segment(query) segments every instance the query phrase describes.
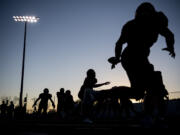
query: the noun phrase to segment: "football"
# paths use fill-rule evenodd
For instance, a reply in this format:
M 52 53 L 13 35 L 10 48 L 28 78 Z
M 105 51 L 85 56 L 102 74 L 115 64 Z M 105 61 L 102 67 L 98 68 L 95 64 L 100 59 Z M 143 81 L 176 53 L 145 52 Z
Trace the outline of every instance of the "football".
M 112 64 L 116 64 L 120 62 L 120 60 L 115 57 L 110 57 L 108 60 L 108 62 Z

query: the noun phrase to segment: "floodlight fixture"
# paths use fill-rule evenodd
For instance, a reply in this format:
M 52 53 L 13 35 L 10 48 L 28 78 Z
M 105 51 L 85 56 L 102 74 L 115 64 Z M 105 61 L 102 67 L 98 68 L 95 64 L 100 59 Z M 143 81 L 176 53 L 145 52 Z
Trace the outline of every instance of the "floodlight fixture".
M 34 16 L 13 16 L 14 21 L 22 22 L 26 22 L 35 23 L 39 20 L 39 18 Z
M 19 101 L 19 105 L 22 109 L 23 103 L 23 90 L 24 80 L 24 76 L 25 60 L 26 44 L 26 39 L 27 27 L 27 23 L 36 23 L 39 19 L 38 17 L 32 16 L 13 16 L 14 21 L 19 22 L 24 22 L 25 26 L 24 35 L 24 39 L 23 54 L 22 65 L 21 80 L 20 95 Z

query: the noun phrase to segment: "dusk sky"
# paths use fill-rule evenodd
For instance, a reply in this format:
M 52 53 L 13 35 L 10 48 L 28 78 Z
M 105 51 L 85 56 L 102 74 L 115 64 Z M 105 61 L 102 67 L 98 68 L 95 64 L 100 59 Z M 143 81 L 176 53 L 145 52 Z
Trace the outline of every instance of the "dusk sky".
M 120 63 L 115 69 L 111 70 L 111 65 L 106 61 L 109 57 L 114 56 L 114 50 L 115 44 L 119 37 L 121 32 L 121 29 L 126 22 L 134 18 L 136 8 L 141 4 L 144 0 L 0 0 L 0 14 L 1 18 L 0 25 L 0 96 L 19 96 L 21 75 L 23 45 L 24 23 L 22 22 L 15 22 L 12 17 L 15 16 L 27 16 L 31 15 L 40 17 L 39 23 L 28 23 L 27 30 L 27 41 L 24 83 L 24 97 L 27 93 L 29 98 L 37 97 L 42 92 L 44 88 L 48 88 L 50 92 L 54 97 L 61 87 L 71 90 L 75 100 L 77 99 L 77 94 L 83 82 L 86 75 L 86 71 L 90 68 L 95 69 L 97 76 L 98 84 L 110 80 L 111 84 L 98 89 L 104 89 L 122 85 L 129 86 L 129 81 L 125 72 Z M 159 36 L 158 40 L 151 49 L 151 53 L 149 59 L 151 63 L 155 65 L 155 70 L 160 70 L 162 73 L 165 85 L 169 92 L 180 91 L 180 18 L 180 0 L 145 0 L 147 1 L 152 3 L 157 11 L 162 11 L 169 18 L 169 29 L 175 34 L 175 46 L 176 58 L 174 59 L 169 56 L 168 52 L 160 50 L 166 46 L 165 40 L 163 36 Z

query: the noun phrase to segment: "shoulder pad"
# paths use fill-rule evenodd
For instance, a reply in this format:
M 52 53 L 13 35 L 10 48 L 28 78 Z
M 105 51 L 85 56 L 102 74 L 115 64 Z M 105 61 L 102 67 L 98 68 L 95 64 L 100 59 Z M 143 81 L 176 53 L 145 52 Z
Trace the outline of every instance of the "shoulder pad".
M 168 19 L 164 14 L 163 12 L 157 12 L 157 16 L 159 21 L 159 24 L 163 27 L 167 27 L 168 25 Z

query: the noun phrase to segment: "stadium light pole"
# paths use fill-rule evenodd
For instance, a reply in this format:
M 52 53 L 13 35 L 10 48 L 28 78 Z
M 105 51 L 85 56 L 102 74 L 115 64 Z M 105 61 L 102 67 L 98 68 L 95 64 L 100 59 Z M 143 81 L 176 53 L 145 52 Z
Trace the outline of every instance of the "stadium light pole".
M 20 93 L 19 102 L 19 106 L 22 107 L 23 103 L 23 92 L 24 76 L 25 60 L 26 44 L 26 39 L 27 27 L 27 23 L 36 23 L 39 19 L 38 17 L 32 16 L 13 16 L 14 21 L 19 22 L 24 22 L 25 24 L 24 35 L 24 39 L 23 54 L 22 65 L 21 80 Z

